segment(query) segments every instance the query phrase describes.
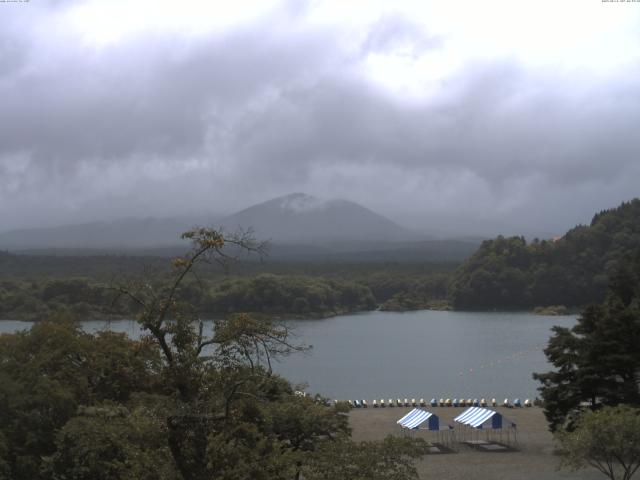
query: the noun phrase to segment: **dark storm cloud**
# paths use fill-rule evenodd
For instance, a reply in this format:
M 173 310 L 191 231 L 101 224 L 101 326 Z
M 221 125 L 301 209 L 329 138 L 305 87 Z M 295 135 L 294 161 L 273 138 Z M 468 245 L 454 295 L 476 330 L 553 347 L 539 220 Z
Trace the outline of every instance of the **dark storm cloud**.
M 529 79 L 515 64 L 496 64 L 463 73 L 464 82 L 452 86 L 452 100 L 426 105 L 398 105 L 394 99 L 358 78 L 327 78 L 313 85 L 297 87 L 283 92 L 281 98 L 258 113 L 233 126 L 235 142 L 231 147 L 236 156 L 249 163 L 258 158 L 266 166 L 279 165 L 284 168 L 291 165 L 333 162 L 341 164 L 357 163 L 382 164 L 391 162 L 412 169 L 424 167 L 453 167 L 469 169 L 491 182 L 500 182 L 515 176 L 537 173 L 547 174 L 550 182 L 569 183 L 576 180 L 619 175 L 626 165 L 633 165 L 640 143 L 634 132 L 640 118 L 640 112 L 635 106 L 640 100 L 639 82 L 630 82 L 614 94 L 607 88 L 589 92 L 589 96 L 572 101 L 559 92 L 537 91 L 538 80 Z M 630 102 L 627 107 L 616 104 L 615 97 L 622 95 Z M 550 82 L 549 78 L 539 78 L 540 82 Z
M 191 38 L 156 32 L 99 47 L 84 44 L 63 31 L 34 32 L 34 26 L 46 29 L 52 3 L 27 16 L 22 11 L 0 34 L 0 110 L 4 119 L 0 137 L 0 230 L 50 220 L 84 220 L 91 215 L 111 217 L 134 213 L 159 215 L 200 209 L 229 210 L 276 195 L 304 189 L 314 194 L 349 197 L 409 223 L 429 218 L 460 223 L 454 229 L 474 232 L 477 218 L 500 215 L 504 224 L 520 225 L 524 211 L 540 230 L 553 230 L 578 221 L 588 212 L 637 194 L 640 104 L 640 68 L 631 65 L 612 89 L 608 81 L 588 82 L 577 73 L 532 68 L 510 58 L 469 63 L 438 83 L 436 93 L 425 98 L 404 98 L 368 78 L 361 67 L 368 55 L 395 52 L 414 57 L 443 48 L 446 41 L 397 14 L 378 19 L 353 49 L 342 48 L 340 32 L 328 27 L 300 28 L 303 11 L 287 3 L 255 21 L 229 31 Z M 559 203 L 567 203 L 566 212 L 549 219 Z M 585 196 L 580 205 L 569 205 L 573 194 Z

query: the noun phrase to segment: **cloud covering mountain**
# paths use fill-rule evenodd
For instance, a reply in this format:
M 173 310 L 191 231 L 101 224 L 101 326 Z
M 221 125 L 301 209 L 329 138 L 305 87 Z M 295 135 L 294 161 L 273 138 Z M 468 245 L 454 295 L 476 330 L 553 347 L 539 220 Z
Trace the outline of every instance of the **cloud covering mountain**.
M 339 199 L 324 200 L 302 193 L 297 193 L 276 198 L 248 208 L 222 220 L 222 225 L 231 230 L 238 228 L 253 228 L 256 237 L 266 239 L 279 244 L 292 244 L 323 245 L 339 242 L 379 243 L 384 242 L 405 242 L 420 239 L 424 237 L 402 227 L 388 219 L 356 203 Z
M 0 63 L 0 230 L 121 218 L 230 212 L 291 191 L 304 191 L 325 198 L 347 198 L 425 232 L 436 228 L 452 233 L 560 232 L 601 209 L 638 195 L 640 138 L 640 9 L 635 6 L 580 1 L 502 2 L 395 2 L 392 9 L 384 2 L 203 2 L 67 0 L 1 4 Z
M 95 222 L 54 227 L 16 230 L 0 233 L 0 248 L 15 251 L 35 249 L 153 249 L 186 245 L 180 238 L 181 233 L 196 226 L 210 226 L 224 229 L 230 233 L 240 230 L 246 231 L 250 229 L 256 239 L 278 245 L 277 255 L 290 255 L 291 245 L 306 246 L 301 252 L 305 254 L 325 251 L 328 246 L 332 249 L 363 250 L 382 247 L 389 248 L 389 244 L 425 240 L 424 236 L 403 228 L 392 221 L 356 203 L 338 199 L 323 200 L 303 193 L 296 193 L 263 202 L 224 218 L 217 218 L 212 216 L 167 218 L 121 219 L 111 222 Z

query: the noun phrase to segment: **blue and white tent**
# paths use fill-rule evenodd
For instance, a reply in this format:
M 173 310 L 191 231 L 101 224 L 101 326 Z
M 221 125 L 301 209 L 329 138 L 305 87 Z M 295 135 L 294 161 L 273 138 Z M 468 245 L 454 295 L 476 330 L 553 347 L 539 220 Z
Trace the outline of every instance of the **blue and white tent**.
M 480 440 L 479 436 L 473 435 L 476 431 L 478 435 L 483 431 L 486 440 L 497 440 L 496 436 L 499 435 L 499 441 L 502 442 L 502 438 L 503 430 L 506 435 L 507 444 L 513 435 L 513 441 L 517 442 L 517 435 L 516 424 L 507 420 L 499 413 L 495 411 L 480 407 L 471 407 L 466 410 L 454 418 L 454 422 L 463 427 L 457 430 L 457 436 L 462 439 L 470 437 L 470 442 L 477 442 Z
M 474 428 L 480 429 L 484 428 L 499 429 L 503 427 L 503 422 L 505 427 L 516 426 L 510 422 L 506 422 L 501 414 L 495 411 L 480 407 L 471 407 L 453 419 L 454 421 Z
M 439 418 L 432 413 L 415 407 L 414 409 L 397 421 L 397 423 L 404 428 L 411 429 L 416 429 L 426 422 L 427 422 L 426 428 L 429 430 L 439 430 Z
M 449 444 L 453 437 L 453 428 L 449 425 L 440 425 L 439 417 L 433 413 L 417 408 L 415 408 L 406 415 L 401 418 L 397 422 L 402 428 L 413 433 L 419 431 L 425 432 L 430 435 L 435 435 L 434 439 L 439 443 Z

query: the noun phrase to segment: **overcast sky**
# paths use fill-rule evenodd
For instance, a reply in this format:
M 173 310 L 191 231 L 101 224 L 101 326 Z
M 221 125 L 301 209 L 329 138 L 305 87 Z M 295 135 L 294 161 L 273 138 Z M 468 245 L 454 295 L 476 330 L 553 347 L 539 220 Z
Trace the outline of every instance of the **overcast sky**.
M 594 212 L 640 195 L 640 3 L 610 3 L 594 0 L 358 1 L 354 0 L 269 2 L 190 0 L 32 0 L 28 2 L 0 2 L 0 230 L 125 217 L 232 212 L 271 197 L 300 191 L 326 198 L 351 199 L 416 229 L 474 234 L 529 232 L 558 233 L 579 222 L 588 222 Z

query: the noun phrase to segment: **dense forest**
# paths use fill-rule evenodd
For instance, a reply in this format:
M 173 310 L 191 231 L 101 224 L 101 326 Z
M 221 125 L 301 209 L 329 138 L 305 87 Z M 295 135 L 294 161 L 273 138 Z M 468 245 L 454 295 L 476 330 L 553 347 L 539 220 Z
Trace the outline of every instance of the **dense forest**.
M 441 308 L 446 302 L 448 285 L 457 264 L 446 262 L 411 262 L 363 261 L 346 257 L 338 261 L 285 261 L 271 258 L 269 248 L 263 256 L 245 256 L 231 263 L 228 270 L 205 264 L 200 266 L 197 279 L 189 279 L 181 287 L 185 296 L 204 314 L 215 317 L 238 311 L 302 317 L 316 317 L 381 308 L 387 310 L 409 310 L 434 307 Z M 165 275 L 171 272 L 167 256 L 135 256 L 119 254 L 81 254 L 73 251 L 59 251 L 57 255 L 0 253 L 0 319 L 25 320 L 39 320 L 60 311 L 85 319 L 131 318 L 138 312 L 135 304 L 119 298 L 113 286 L 126 280 L 152 278 Z
M 493 240 L 483 242 L 479 249 L 458 268 L 449 289 L 449 296 L 454 308 L 461 309 L 530 308 L 538 306 L 563 305 L 574 307 L 602 301 L 611 275 L 622 261 L 640 250 L 640 199 L 635 199 L 614 209 L 603 211 L 595 215 L 589 226 L 577 226 L 558 239 L 527 242 L 523 237 L 506 238 L 501 236 Z
M 445 301 L 450 274 L 445 271 L 426 272 L 421 275 L 406 273 L 389 274 L 385 271 L 348 280 L 336 275 L 329 276 L 260 274 L 253 276 L 238 276 L 209 279 L 190 279 L 181 286 L 181 295 L 206 316 L 217 317 L 236 312 L 247 312 L 276 315 L 293 315 L 299 317 L 319 317 L 343 313 L 372 310 L 379 307 L 386 310 L 406 310 L 431 307 Z M 62 312 L 84 319 L 102 319 L 133 318 L 138 312 L 138 305 L 120 296 L 115 286 L 117 282 L 100 282 L 87 277 L 69 278 L 46 278 L 0 280 L 0 319 L 25 320 L 35 321 Z M 121 281 L 127 278 L 145 278 L 137 275 L 115 278 Z

